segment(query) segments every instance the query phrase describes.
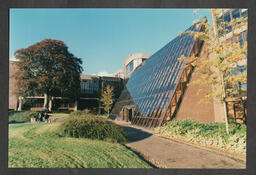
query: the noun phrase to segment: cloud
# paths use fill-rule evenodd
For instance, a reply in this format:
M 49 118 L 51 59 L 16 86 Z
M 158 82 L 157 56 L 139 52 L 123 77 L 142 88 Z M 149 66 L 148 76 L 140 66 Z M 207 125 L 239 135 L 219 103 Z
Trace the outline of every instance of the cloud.
M 99 71 L 98 76 L 106 76 L 110 77 L 113 76 L 113 75 L 107 72 L 100 72 Z
M 14 57 L 16 56 L 14 56 L 9 59 L 12 61 L 17 61 L 19 60 Z

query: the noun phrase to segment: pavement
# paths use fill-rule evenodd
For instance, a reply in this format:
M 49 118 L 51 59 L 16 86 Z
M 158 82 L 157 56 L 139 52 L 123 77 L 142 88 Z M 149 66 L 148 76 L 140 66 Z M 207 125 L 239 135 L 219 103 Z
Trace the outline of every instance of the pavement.
M 153 130 L 144 129 L 144 128 L 137 127 L 126 122 L 119 121 L 115 121 L 115 123 L 123 127 L 127 134 L 128 141 L 125 145 L 129 148 L 136 152 L 145 159 L 157 167 L 162 168 L 185 168 L 196 169 L 200 168 L 227 169 L 246 169 L 246 162 L 226 156 L 218 152 L 200 148 L 195 146 L 186 144 L 157 136 L 153 134 Z

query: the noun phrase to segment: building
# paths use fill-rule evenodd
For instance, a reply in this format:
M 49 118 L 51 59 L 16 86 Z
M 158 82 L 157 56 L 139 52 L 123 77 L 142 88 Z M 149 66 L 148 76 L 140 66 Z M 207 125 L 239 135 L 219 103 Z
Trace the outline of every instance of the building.
M 124 79 L 124 70 L 122 69 L 117 70 L 114 74 L 114 77 L 118 77 Z
M 226 115 L 225 114 L 226 108 L 225 104 L 228 102 L 223 103 L 215 98 L 211 98 L 211 104 L 198 104 L 199 100 L 203 98 L 205 94 L 203 93 L 197 94 L 199 88 L 210 90 L 213 90 L 213 85 L 204 85 L 203 87 L 198 85 L 187 86 L 188 82 L 198 81 L 198 77 L 192 74 L 196 68 L 190 65 L 185 65 L 183 61 L 178 61 L 178 58 L 182 56 L 188 57 L 193 55 L 199 57 L 199 59 L 209 59 L 206 50 L 207 43 L 199 40 L 195 41 L 193 37 L 187 34 L 182 34 L 184 35 L 178 36 L 150 57 L 147 60 L 144 65 L 135 69 L 131 75 L 129 75 L 129 71 L 124 74 L 130 76 L 129 79 L 111 113 L 112 119 L 128 121 L 136 125 L 148 128 L 154 128 L 162 125 L 169 120 L 175 118 L 179 120 L 187 118 L 204 122 L 225 122 Z M 242 9 L 227 9 L 221 12 L 218 18 L 225 18 L 229 15 L 232 20 L 232 17 L 246 16 L 247 11 Z M 246 40 L 247 31 L 243 29 L 236 29 L 240 31 L 237 43 L 238 41 L 242 46 Z M 232 30 L 227 30 L 228 33 L 218 34 L 219 40 L 229 39 L 232 43 L 234 39 L 230 38 Z M 188 30 L 197 31 L 203 30 L 203 28 L 196 28 L 196 21 Z M 246 112 L 246 106 L 243 104 L 238 107 L 244 111 L 243 116 Z M 125 68 L 129 70 L 129 61 L 128 60 Z M 234 115 L 236 115 L 235 104 L 234 105 Z
M 184 34 L 175 38 L 162 48 L 150 57 L 147 60 L 145 64 L 134 71 L 123 90 L 111 113 L 113 119 L 128 121 L 136 125 L 148 128 L 154 128 L 162 125 L 173 118 L 180 120 L 187 118 L 204 122 L 225 122 L 225 111 L 223 103 L 213 98 L 211 99 L 212 103 L 208 104 L 198 104 L 199 100 L 204 97 L 204 93 L 197 94 L 198 89 L 200 88 L 212 90 L 212 85 L 204 85 L 204 87 L 199 87 L 199 85 L 187 86 L 188 82 L 192 82 L 198 80 L 198 77 L 194 76 L 193 73 L 196 68 L 190 65 L 185 65 L 184 61 L 179 61 L 179 59 L 182 55 L 186 57 L 192 56 L 196 56 L 200 59 L 208 59 L 206 49 L 206 43 L 199 40 L 195 40 L 190 34 Z M 188 30 L 196 31 L 203 30 L 203 28 L 197 28 L 195 23 Z
M 243 25 L 238 27 L 235 27 L 229 24 L 233 19 L 244 18 L 248 18 L 248 9 L 242 9 L 236 8 L 234 9 L 216 9 L 217 14 L 216 18 L 212 10 L 212 20 L 214 25 L 215 23 L 215 32 L 216 38 L 217 36 L 220 41 L 225 41 L 233 43 L 239 43 L 242 48 L 244 45 L 246 41 L 247 43 L 248 31 L 248 26 Z M 240 87 L 242 92 L 239 96 L 232 98 L 226 98 L 226 105 L 228 116 L 234 118 L 236 122 L 243 123 L 247 122 L 246 121 L 247 111 L 247 83 L 243 83 L 245 84 L 238 84 L 237 87 Z M 238 61 L 236 65 L 234 67 L 233 74 L 239 74 L 247 72 L 247 58 L 246 57 L 245 59 Z M 219 27 L 221 22 L 223 22 L 228 23 L 224 25 L 223 31 L 219 31 L 218 32 L 217 27 Z
M 246 40 L 247 42 L 247 27 L 242 27 L 235 29 L 233 29 L 231 25 L 226 24 L 225 26 L 224 24 L 224 30 L 222 31 L 218 31 L 217 33 L 217 28 L 215 28 L 215 33 L 220 39 L 221 40 L 229 40 L 235 42 L 239 42 L 242 46 Z M 216 19 L 212 13 L 212 20 L 214 24 L 218 24 L 215 26 L 220 26 L 220 23 L 223 22 L 231 22 L 232 19 L 235 19 L 243 17 L 248 17 L 248 9 L 240 9 L 238 8 L 234 9 L 216 9 L 218 15 Z M 231 34 L 234 32 L 239 34 L 239 37 L 235 37 Z
M 122 91 L 123 85 L 123 79 L 118 77 L 109 77 L 89 75 L 80 75 L 80 97 L 78 101 L 73 101 L 68 98 L 62 97 L 54 97 L 50 100 L 52 101 L 51 108 L 53 110 L 75 110 L 79 109 L 81 110 L 88 109 L 95 112 L 102 112 L 101 105 L 99 100 L 103 91 L 103 90 L 106 85 L 110 85 L 114 87 L 114 98 L 117 99 Z M 14 77 L 14 75 L 17 70 L 17 64 L 16 66 L 17 61 L 10 61 L 9 66 L 9 109 L 14 110 L 18 110 L 19 106 L 21 108 L 19 110 L 35 110 L 39 111 L 43 109 L 44 97 L 39 95 L 40 96 L 23 97 L 19 99 L 17 92 L 17 82 Z
M 80 94 L 81 92 L 80 97 L 78 104 L 78 109 L 82 110 L 83 109 L 87 109 L 95 111 L 103 112 L 101 106 L 100 101 L 99 101 L 104 89 L 107 85 L 114 87 L 114 97 L 116 100 L 119 96 L 123 88 L 123 81 L 121 78 L 117 77 L 96 76 L 94 75 L 81 75 L 81 82 L 80 87 L 81 85 Z
M 129 121 L 133 124 L 149 128 L 160 126 L 165 122 L 177 116 L 178 110 L 180 114 L 180 105 L 185 93 L 188 81 L 190 80 L 193 69 L 194 68 L 185 66 L 185 62 L 177 60 L 183 55 L 187 57 L 194 55 L 199 56 L 204 42 L 194 40 L 193 36 L 186 34 L 178 36 L 146 60 L 143 66 L 139 67 L 133 71 L 125 87 L 112 111 L 112 118 L 119 120 Z M 207 113 L 208 115 L 205 115 L 203 120 L 208 121 L 214 121 L 215 119 L 214 113 L 209 115 L 208 113 L 213 111 L 213 105 L 209 106 L 197 106 L 198 113 Z M 190 111 L 184 111 L 185 114 L 177 117 L 181 119 L 187 115 L 194 119 L 201 118 L 196 113 L 192 114 L 195 108 L 190 108 Z M 191 26 L 188 30 L 198 31 L 202 29 L 197 29 L 196 24 Z M 197 104 L 195 100 L 190 102 L 186 106 Z M 126 67 L 129 67 L 129 58 L 127 62 Z
M 9 65 L 9 109 L 16 110 L 18 109 L 18 94 L 16 93 L 17 91 L 17 82 L 14 77 L 15 74 L 17 70 L 17 66 L 16 63 L 17 61 L 10 60 Z
M 136 54 L 132 54 L 126 57 L 124 61 L 124 79 L 126 79 L 130 78 L 130 77 L 132 73 L 135 69 L 146 61 L 146 59 L 150 57 L 151 56 L 150 54 L 138 53 Z

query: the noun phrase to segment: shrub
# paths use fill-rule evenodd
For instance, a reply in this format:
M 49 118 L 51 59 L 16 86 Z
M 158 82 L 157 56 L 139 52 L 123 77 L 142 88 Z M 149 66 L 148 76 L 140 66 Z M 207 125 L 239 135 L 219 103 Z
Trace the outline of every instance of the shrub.
M 72 117 L 76 117 L 89 114 L 89 113 L 90 112 L 86 111 L 76 110 L 78 111 L 74 111 L 70 113 L 71 118 Z
M 222 148 L 231 149 L 240 152 L 246 152 L 246 125 L 242 125 L 234 123 L 229 123 L 229 129 L 230 133 L 226 135 L 225 127 L 225 123 L 209 123 L 205 124 L 198 121 L 194 121 L 190 119 L 185 119 L 183 120 L 172 120 L 168 122 L 163 126 L 155 129 L 155 132 L 160 135 L 175 138 L 181 138 L 187 141 L 204 145 L 209 145 L 218 147 Z
M 8 113 L 9 117 L 8 115 L 9 119 L 9 123 L 18 123 L 29 122 L 30 120 L 30 118 L 36 118 L 38 116 L 39 112 L 35 111 L 12 111 Z
M 61 135 L 78 138 L 85 138 L 103 140 L 107 141 L 120 142 L 126 142 L 126 139 L 125 134 L 122 128 L 121 127 L 106 119 L 92 114 L 82 114 L 75 112 L 77 113 L 73 113 L 73 116 L 72 116 L 63 122 L 63 123 L 60 127 L 60 131 Z

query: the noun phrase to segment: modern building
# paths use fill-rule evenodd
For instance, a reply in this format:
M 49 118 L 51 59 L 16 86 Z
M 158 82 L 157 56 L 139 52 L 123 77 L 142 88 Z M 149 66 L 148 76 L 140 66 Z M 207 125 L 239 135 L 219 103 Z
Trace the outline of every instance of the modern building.
M 144 65 L 134 70 L 112 111 L 112 118 L 119 120 L 129 121 L 133 124 L 149 128 L 153 128 L 161 125 L 172 118 L 177 116 L 178 111 L 181 112 L 179 107 L 184 96 L 188 81 L 189 81 L 193 70 L 191 66 L 186 66 L 184 61 L 180 61 L 178 60 L 183 54 L 186 58 L 193 55 L 199 56 L 203 46 L 203 42 L 194 40 L 194 37 L 188 34 L 182 34 L 184 35 L 178 36 L 150 57 L 147 60 Z M 195 108 L 191 108 L 183 113 L 179 118 L 189 117 L 195 119 L 200 118 L 200 113 L 206 113 L 203 120 L 207 121 L 215 121 L 215 117 L 214 112 L 209 114 L 209 109 L 213 110 L 213 105 L 209 106 L 197 106 L 198 112 L 194 114 Z M 197 31 L 202 30 L 196 27 L 196 23 L 187 30 Z M 195 100 L 190 102 L 187 106 L 197 104 Z M 125 67 L 129 67 L 128 63 Z M 129 58 L 127 62 L 129 63 Z
M 217 24 L 215 28 L 215 32 L 216 36 L 221 40 L 219 41 L 225 40 L 238 43 L 239 41 L 241 48 L 247 40 L 248 31 L 248 27 L 247 26 L 243 26 L 235 29 L 233 29 L 231 25 L 224 25 L 224 27 L 223 31 L 218 31 L 217 28 L 220 24 L 222 22 L 231 22 L 232 19 L 242 18 L 244 17 L 248 17 L 248 9 L 241 9 L 238 8 L 234 9 L 218 9 L 216 10 L 218 13 L 219 14 L 217 18 L 216 19 L 212 13 L 212 17 L 213 23 Z M 244 67 L 246 64 L 247 66 L 247 60 L 242 60 L 238 62 L 238 65 Z M 237 34 L 239 36 L 234 36 L 233 34 Z
M 129 58 L 125 65 L 127 70 L 125 73 L 129 79 L 111 113 L 112 119 L 128 121 L 136 125 L 148 128 L 154 128 L 162 125 L 167 121 L 174 118 L 181 120 L 187 118 L 204 122 L 225 122 L 226 115 L 225 114 L 226 108 L 224 103 L 214 98 L 211 98 L 211 103 L 207 104 L 198 104 L 199 100 L 203 98 L 206 94 L 202 93 L 198 94 L 198 89 L 201 88 L 209 90 L 213 90 L 213 85 L 204 85 L 203 87 L 198 85 L 187 86 L 188 82 L 198 81 L 198 77 L 192 74 L 197 68 L 187 64 L 177 59 L 184 55 L 186 59 L 190 56 L 196 56 L 200 59 L 209 59 L 206 50 L 206 43 L 199 40 L 195 40 L 190 34 L 183 34 L 175 38 L 157 52 L 147 59 L 143 66 L 133 69 L 129 68 Z M 219 18 L 225 18 L 229 15 L 234 17 L 247 15 L 247 11 L 242 9 L 227 9 L 221 12 Z M 239 41 L 241 45 L 247 40 L 245 36 L 247 35 L 245 30 L 240 29 Z M 228 39 L 230 31 L 224 34 L 218 34 L 220 41 L 223 39 Z M 196 28 L 196 21 L 188 30 L 197 31 L 203 30 L 203 28 Z M 240 106 L 243 111 L 247 110 L 245 106 Z M 129 75 L 129 70 L 133 70 L 131 75 Z M 235 105 L 234 107 L 234 113 L 236 116 Z
M 248 31 L 248 26 L 244 25 L 236 27 L 233 26 L 229 24 L 233 19 L 238 19 L 248 18 L 248 9 L 242 9 L 237 8 L 233 9 L 216 9 L 217 14 L 216 18 L 212 10 L 212 20 L 215 27 L 215 33 L 216 37 L 218 37 L 220 41 L 225 41 L 233 43 L 239 43 L 241 47 L 243 47 L 245 43 L 246 41 L 247 43 Z M 246 122 L 247 110 L 247 83 L 242 83 L 244 84 L 240 84 L 236 85 L 241 87 L 242 92 L 239 96 L 232 98 L 226 98 L 226 103 L 228 115 L 229 116 L 235 119 L 236 122 L 242 123 Z M 247 72 L 247 58 L 244 59 L 239 61 L 238 61 L 232 73 L 235 74 L 239 74 Z M 222 31 L 218 31 L 216 28 L 220 26 L 221 22 L 225 22 L 226 23 Z
M 122 69 L 117 70 L 114 74 L 114 77 L 118 77 L 124 79 L 124 70 Z
M 247 32 L 247 27 L 242 27 L 234 29 L 231 25 L 226 25 L 228 24 L 224 25 L 224 29 L 222 31 L 218 31 L 216 27 L 215 30 L 216 35 L 220 38 L 220 42 L 222 40 L 229 40 L 233 42 L 239 42 L 242 46 L 246 40 L 247 42 L 247 36 L 248 30 Z M 216 9 L 218 15 L 216 19 L 212 13 L 212 19 L 213 23 L 218 24 L 215 26 L 220 26 L 221 22 L 231 22 L 232 19 L 235 19 L 243 17 L 248 17 L 248 9 L 242 9 L 238 8 L 234 9 Z M 239 37 L 236 37 L 231 34 L 235 33 L 239 34 Z
M 52 110 L 74 110 L 81 109 L 79 110 L 88 109 L 95 112 L 102 112 L 101 105 L 99 100 L 103 91 L 104 87 L 107 85 L 111 85 L 114 89 L 114 97 L 116 100 L 119 96 L 123 88 L 123 79 L 118 77 L 109 77 L 89 75 L 81 75 L 80 78 L 81 82 L 80 83 L 80 97 L 78 101 L 73 101 L 68 98 L 62 97 L 52 97 Z M 10 61 L 9 66 L 9 109 L 14 110 L 23 110 L 21 109 L 37 110 L 39 111 L 43 109 L 44 97 L 39 95 L 38 96 L 24 97 L 18 97 L 17 90 L 17 82 L 14 77 L 14 75 L 17 70 L 17 64 L 16 66 L 17 61 Z
M 121 92 L 123 88 L 123 79 L 118 77 L 94 76 L 96 75 L 81 75 L 81 82 L 80 87 L 81 85 L 80 94 L 81 92 L 80 97 L 78 104 L 78 109 L 90 109 L 90 110 L 102 112 L 100 101 L 99 101 L 104 89 L 107 85 L 114 87 L 114 98 L 117 99 L 120 95 Z
M 152 55 L 148 54 L 142 53 L 138 53 L 136 54 L 132 54 L 126 57 L 124 61 L 124 79 L 126 79 L 130 78 L 130 77 L 132 73 L 135 69 L 143 64 L 146 60 L 148 58 Z

